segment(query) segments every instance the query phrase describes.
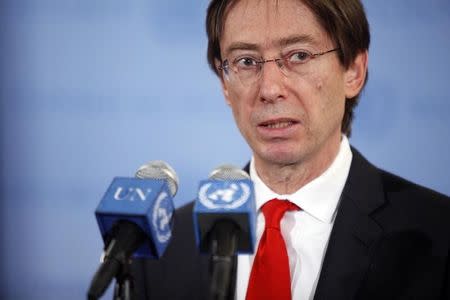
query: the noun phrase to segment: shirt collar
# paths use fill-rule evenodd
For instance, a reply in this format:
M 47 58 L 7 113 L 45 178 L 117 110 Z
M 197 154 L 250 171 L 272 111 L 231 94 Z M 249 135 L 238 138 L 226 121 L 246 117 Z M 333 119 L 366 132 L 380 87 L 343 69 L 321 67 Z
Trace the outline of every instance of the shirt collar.
M 292 194 L 288 195 L 281 195 L 274 192 L 261 180 L 256 171 L 253 156 L 250 165 L 250 176 L 254 184 L 255 191 L 256 207 L 258 211 L 263 204 L 273 198 L 287 199 L 302 208 L 301 209 L 315 218 L 325 223 L 331 223 L 333 222 L 340 197 L 349 173 L 352 158 L 352 154 L 348 139 L 345 135 L 343 135 L 338 153 L 331 165 L 319 176 Z

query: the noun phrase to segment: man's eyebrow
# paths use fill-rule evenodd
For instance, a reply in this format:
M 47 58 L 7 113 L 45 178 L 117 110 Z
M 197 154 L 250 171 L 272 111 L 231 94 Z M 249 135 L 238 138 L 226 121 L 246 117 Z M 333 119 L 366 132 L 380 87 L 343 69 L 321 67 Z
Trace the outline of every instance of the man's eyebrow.
M 236 50 L 259 50 L 259 46 L 255 44 L 244 42 L 235 42 L 230 45 L 230 47 L 229 45 L 225 51 L 225 54 L 228 54 Z
M 277 45 L 277 46 L 284 47 L 299 43 L 306 43 L 313 44 L 315 43 L 315 39 L 310 35 L 294 35 L 284 38 L 280 39 L 273 43 Z M 256 51 L 260 50 L 260 46 L 256 44 L 245 42 L 238 41 L 233 43 L 229 46 L 227 47 L 225 51 L 225 55 L 227 55 L 232 52 L 238 50 L 251 50 Z
M 315 43 L 315 39 L 310 35 L 294 35 L 284 38 L 281 39 L 276 42 L 278 46 L 284 47 L 299 43 L 309 44 L 313 44 Z

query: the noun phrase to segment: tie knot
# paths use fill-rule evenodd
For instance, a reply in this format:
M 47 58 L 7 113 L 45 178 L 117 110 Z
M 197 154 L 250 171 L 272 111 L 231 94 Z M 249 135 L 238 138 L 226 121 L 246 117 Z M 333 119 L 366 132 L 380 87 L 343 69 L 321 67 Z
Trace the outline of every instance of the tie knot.
M 300 208 L 295 204 L 287 200 L 280 200 L 275 198 L 267 202 L 263 205 L 261 209 L 264 215 L 265 219 L 265 228 L 273 228 L 280 229 L 280 222 L 286 211 L 299 210 Z

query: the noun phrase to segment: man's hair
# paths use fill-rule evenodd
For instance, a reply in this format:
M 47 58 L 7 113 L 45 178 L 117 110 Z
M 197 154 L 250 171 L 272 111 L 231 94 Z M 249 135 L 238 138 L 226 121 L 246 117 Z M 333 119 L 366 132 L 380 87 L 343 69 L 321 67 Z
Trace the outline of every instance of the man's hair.
M 346 69 L 352 64 L 359 53 L 363 52 L 369 48 L 370 40 L 370 35 L 369 26 L 363 6 L 360 0 L 298 0 L 308 7 L 313 13 L 319 23 L 339 50 L 338 55 L 341 64 Z M 207 59 L 212 70 L 220 77 L 215 61 L 222 61 L 220 50 L 220 40 L 222 35 L 227 11 L 240 0 L 212 0 L 207 10 L 206 27 L 208 42 Z M 350 137 L 351 131 L 351 123 L 353 119 L 354 112 L 353 111 L 358 102 L 360 93 L 352 98 L 346 98 L 345 109 L 341 131 Z M 367 73 L 364 86 L 368 79 Z

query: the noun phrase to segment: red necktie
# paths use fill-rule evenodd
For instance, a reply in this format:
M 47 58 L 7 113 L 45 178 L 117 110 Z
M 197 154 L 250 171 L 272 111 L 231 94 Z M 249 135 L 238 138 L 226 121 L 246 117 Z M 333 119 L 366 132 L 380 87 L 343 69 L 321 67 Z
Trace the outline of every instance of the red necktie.
M 265 229 L 260 241 L 251 272 L 246 296 L 246 300 L 291 300 L 291 288 L 289 262 L 285 243 L 280 231 L 280 221 L 287 210 L 299 210 L 298 206 L 286 200 L 272 199 L 263 205 L 261 209 L 265 218 Z

